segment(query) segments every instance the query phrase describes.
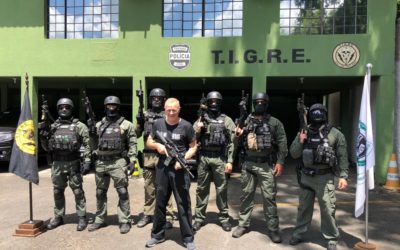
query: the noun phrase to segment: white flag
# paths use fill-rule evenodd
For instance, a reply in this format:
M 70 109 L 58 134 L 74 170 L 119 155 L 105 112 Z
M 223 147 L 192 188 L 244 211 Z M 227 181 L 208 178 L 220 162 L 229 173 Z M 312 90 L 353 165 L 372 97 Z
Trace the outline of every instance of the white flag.
M 365 182 L 366 178 L 366 174 L 368 179 L 369 189 L 374 189 L 374 173 L 375 157 L 373 137 L 370 102 L 370 75 L 368 72 L 365 77 L 364 82 L 361 104 L 360 110 L 359 123 L 359 132 L 357 140 L 357 186 L 356 190 L 355 213 L 355 217 L 358 217 L 364 213 L 364 209 L 366 194 L 367 191 Z

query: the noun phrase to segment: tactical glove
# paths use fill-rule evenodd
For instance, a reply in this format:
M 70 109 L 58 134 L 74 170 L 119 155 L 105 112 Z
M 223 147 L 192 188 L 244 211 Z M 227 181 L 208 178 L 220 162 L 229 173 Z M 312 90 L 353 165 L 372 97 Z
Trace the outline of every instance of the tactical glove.
M 86 162 L 82 164 L 81 167 L 81 174 L 84 175 L 88 174 L 90 172 L 91 168 L 90 162 Z
M 40 130 L 39 135 L 40 139 L 45 140 L 47 140 L 49 137 L 50 132 L 45 129 L 41 129 L 43 130 Z
M 131 176 L 134 171 L 134 163 L 129 163 L 127 166 L 127 176 Z

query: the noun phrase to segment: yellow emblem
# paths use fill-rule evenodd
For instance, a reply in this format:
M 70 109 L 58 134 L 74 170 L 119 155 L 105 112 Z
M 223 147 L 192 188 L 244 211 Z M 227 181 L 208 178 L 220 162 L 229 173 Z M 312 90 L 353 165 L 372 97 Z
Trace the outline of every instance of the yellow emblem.
M 35 155 L 36 149 L 35 139 L 34 134 L 34 127 L 33 120 L 26 120 L 19 125 L 16 130 L 15 137 L 15 142 L 19 149 L 25 153 L 32 155 Z

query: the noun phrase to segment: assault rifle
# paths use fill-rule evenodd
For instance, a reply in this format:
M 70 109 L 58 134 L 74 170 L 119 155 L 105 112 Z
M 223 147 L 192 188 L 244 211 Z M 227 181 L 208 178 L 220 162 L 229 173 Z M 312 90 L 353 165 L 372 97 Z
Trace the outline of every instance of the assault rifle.
M 236 126 L 240 128 L 243 128 L 245 121 L 248 115 L 247 109 L 247 105 L 249 96 L 249 94 L 245 94 L 244 90 L 242 90 L 242 95 L 241 100 L 239 104 L 240 113 L 240 117 L 237 119 L 236 120 Z
M 164 162 L 165 165 L 168 166 L 170 165 L 172 160 L 174 160 L 180 164 L 189 174 L 193 179 L 195 177 L 194 176 L 190 171 L 191 166 L 196 164 L 195 160 L 187 160 L 185 159 L 183 154 L 181 152 L 180 153 L 178 148 L 173 141 L 168 138 L 163 136 L 163 134 L 158 131 L 156 131 L 157 136 L 165 147 L 167 151 L 168 155 L 168 156 Z
M 305 105 L 304 103 L 305 95 L 303 92 L 300 99 L 299 97 L 297 100 L 297 107 L 299 118 L 300 128 L 300 132 L 305 131 L 303 132 L 307 131 L 307 117 L 308 109 Z
M 202 96 L 200 100 L 200 105 L 198 111 L 198 115 L 201 122 L 205 121 L 204 120 L 204 117 L 206 112 L 208 108 L 207 104 L 207 100 L 204 94 L 204 93 L 203 91 Z
M 95 115 L 92 108 L 91 103 L 85 91 L 83 91 L 83 95 L 84 97 L 82 100 L 82 101 L 84 105 L 85 111 L 88 116 L 87 124 L 89 128 L 89 131 L 96 131 L 96 124 Z
M 53 123 L 55 121 L 51 114 L 50 114 L 48 106 L 48 101 L 46 100 L 44 95 L 41 96 L 42 101 L 41 110 L 41 121 L 38 125 L 38 129 L 43 131 L 46 131 L 48 134 L 50 131 L 51 123 Z M 46 132 L 42 132 L 44 133 Z
M 139 103 L 138 112 L 136 116 L 137 122 L 140 126 L 142 130 L 144 127 L 145 119 L 143 111 L 144 107 L 144 101 L 143 96 L 142 83 L 140 79 L 140 89 L 138 90 L 136 90 L 136 96 L 138 97 L 139 101 Z

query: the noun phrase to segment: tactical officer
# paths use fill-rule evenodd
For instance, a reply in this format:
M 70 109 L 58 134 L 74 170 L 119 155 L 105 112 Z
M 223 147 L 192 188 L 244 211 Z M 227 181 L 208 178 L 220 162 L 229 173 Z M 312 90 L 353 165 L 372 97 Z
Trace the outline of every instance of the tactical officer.
M 207 110 L 203 116 L 198 119 L 193 126 L 196 132 L 196 137 L 200 143 L 201 147 L 199 152 L 200 158 L 199 164 L 197 169 L 198 173 L 196 196 L 195 222 L 192 227 L 196 232 L 203 226 L 206 215 L 206 209 L 208 204 L 210 185 L 213 179 L 216 189 L 216 200 L 219 211 L 219 220 L 224 231 L 231 231 L 231 226 L 229 219 L 227 197 L 227 182 L 226 173 L 232 172 L 232 164 L 234 156 L 234 143 L 235 125 L 231 118 L 221 112 L 222 95 L 218 91 L 213 91 L 207 94 Z
M 336 249 L 339 233 L 336 223 L 335 216 L 335 199 L 334 172 L 339 175 L 338 189 L 343 189 L 347 187 L 348 169 L 347 147 L 345 138 L 342 133 L 327 122 L 327 111 L 326 107 L 318 103 L 311 106 L 309 112 L 309 118 L 311 122 L 308 126 L 307 131 L 301 131 L 296 137 L 290 147 L 290 153 L 293 158 L 300 159 L 298 173 L 300 190 L 298 211 L 296 227 L 290 240 L 290 245 L 296 245 L 302 242 L 302 234 L 306 233 L 311 222 L 315 197 L 317 198 L 320 206 L 321 218 L 321 230 L 324 238 L 328 241 L 328 245 L 327 249 L 331 250 Z
M 155 199 L 156 191 L 155 182 L 156 178 L 155 173 L 155 167 L 158 161 L 158 156 L 157 151 L 145 147 L 143 151 L 143 175 L 145 183 L 144 182 L 145 199 L 143 216 L 136 225 L 140 228 L 145 226 L 152 221 L 155 208 Z M 144 117 L 137 116 L 137 120 L 136 133 L 138 138 L 143 135 L 144 144 L 145 144 L 154 124 L 156 120 L 164 117 L 164 113 L 163 108 L 166 97 L 165 91 L 160 88 L 155 88 L 150 91 L 149 98 L 149 102 L 152 106 L 144 113 Z M 167 214 L 166 229 L 172 228 L 173 223 L 174 209 L 172 201 L 170 200 L 167 207 Z
M 45 151 L 50 152 L 53 160 L 51 172 L 55 202 L 54 213 L 55 217 L 47 226 L 48 229 L 53 229 L 63 224 L 63 217 L 65 214 L 65 198 L 64 194 L 65 188 L 69 185 L 73 192 L 75 197 L 76 208 L 77 214 L 79 218 L 77 228 L 78 231 L 82 231 L 87 227 L 86 212 L 86 201 L 84 191 L 82 186 L 83 180 L 81 176 L 87 174 L 90 170 L 90 160 L 91 154 L 89 144 L 89 135 L 87 126 L 76 119 L 73 118 L 72 111 L 74 106 L 72 100 L 65 98 L 60 98 L 57 103 L 57 110 L 59 117 L 50 127 L 49 131 L 44 130 L 40 131 L 41 144 Z M 80 158 L 80 146 L 84 146 L 83 161 L 82 165 Z
M 247 118 L 243 129 L 237 128 L 236 134 L 244 137 L 245 157 L 242 169 L 242 184 L 243 194 L 241 198 L 242 203 L 239 214 L 239 225 L 234 231 L 232 235 L 235 238 L 241 237 L 249 229 L 251 215 L 254 205 L 254 195 L 258 183 L 260 183 L 265 217 L 267 221 L 268 235 L 274 243 L 279 243 L 282 241 L 279 231 L 279 220 L 277 211 L 276 198 L 277 190 L 275 177 L 281 175 L 285 158 L 287 155 L 287 140 L 283 124 L 276 118 L 267 113 L 269 98 L 266 93 L 259 92 L 254 95 L 252 99 L 254 110 Z
M 87 230 L 94 231 L 102 227 L 106 226 L 105 219 L 107 212 L 107 193 L 110 183 L 110 179 L 112 179 L 119 197 L 118 209 L 117 210 L 120 227 L 120 233 L 123 234 L 130 232 L 131 224 L 130 207 L 128 189 L 128 174 L 132 173 L 134 164 L 137 160 L 137 142 L 133 124 L 119 114 L 120 100 L 117 96 L 107 96 L 104 101 L 106 115 L 101 121 L 96 123 L 96 131 L 91 132 L 96 138 L 97 151 L 93 152 L 97 154 L 96 169 L 96 187 L 97 209 L 95 221 Z

